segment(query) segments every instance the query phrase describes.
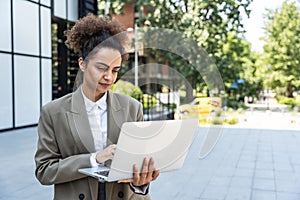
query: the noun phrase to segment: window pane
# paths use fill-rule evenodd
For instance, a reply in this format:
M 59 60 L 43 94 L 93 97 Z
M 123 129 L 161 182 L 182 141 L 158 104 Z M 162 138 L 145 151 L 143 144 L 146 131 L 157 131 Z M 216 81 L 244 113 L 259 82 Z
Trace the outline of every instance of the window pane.
M 22 56 L 15 56 L 15 72 L 14 76 L 15 88 L 15 117 L 16 127 L 21 126 L 34 124 L 38 122 L 39 113 L 40 109 L 40 94 L 39 63 L 39 59 L 37 58 Z
M 47 6 L 51 6 L 51 0 L 40 0 L 40 3 Z
M 42 105 L 44 105 L 52 100 L 52 64 L 51 59 L 42 59 Z
M 68 0 L 68 20 L 72 21 L 76 21 L 78 18 L 78 0 Z
M 14 48 L 15 52 L 22 53 L 37 55 L 39 55 L 39 33 L 38 16 L 39 18 L 38 11 L 38 5 L 27 1 L 17 0 L 15 0 L 14 3 L 14 24 L 13 22 L 14 28 Z
M 13 123 L 12 96 L 12 70 L 11 59 L 11 55 L 5 54 L 0 54 L 1 65 L 3 66 L 1 69 L 0 78 L 1 82 L 0 87 L 0 92 L 1 96 L 6 98 L 0 98 L 0 129 L 11 128 L 13 127 Z
M 52 57 L 51 56 L 51 14 L 50 9 L 42 7 L 41 8 L 41 46 L 42 56 Z
M 11 9 L 10 0 L 1 0 L 0 3 L 0 25 L 1 29 L 0 38 L 0 50 L 11 51 Z
M 54 15 L 61 18 L 66 19 L 66 0 L 54 0 Z

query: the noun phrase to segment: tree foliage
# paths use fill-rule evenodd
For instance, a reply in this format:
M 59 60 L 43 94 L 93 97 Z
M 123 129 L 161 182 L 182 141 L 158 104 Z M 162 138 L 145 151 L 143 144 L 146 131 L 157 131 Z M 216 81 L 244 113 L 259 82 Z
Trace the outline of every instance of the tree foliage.
M 207 0 L 200 1 L 196 0 L 144 0 L 142 1 L 135 1 L 137 9 L 140 13 L 138 20 L 139 26 L 147 26 L 171 29 L 177 31 L 184 33 L 186 37 L 190 38 L 197 42 L 202 48 L 206 50 L 217 66 L 222 76 L 222 77 L 227 90 L 231 84 L 238 79 L 242 72 L 245 61 L 245 57 L 248 57 L 250 52 L 250 46 L 243 41 L 243 34 L 244 30 L 241 20 L 241 12 L 248 14 L 251 12 L 247 9 L 252 0 L 227 0 L 223 1 Z M 162 58 L 168 58 L 168 64 L 182 73 L 188 78 L 195 88 L 203 83 L 202 77 L 195 71 L 178 61 L 174 55 L 167 55 L 165 51 L 164 53 L 156 56 Z M 203 88 L 201 86 L 197 88 Z
M 132 83 L 125 81 L 121 80 L 117 80 L 119 81 L 115 83 L 111 89 L 112 91 L 127 95 L 132 97 L 136 99 L 137 99 L 144 94 L 143 93 L 139 87 L 135 87 Z
M 245 79 L 246 73 L 244 69 L 251 68 L 252 64 L 250 53 L 250 45 L 243 38 L 244 31 L 242 21 L 241 14 L 246 13 L 249 17 L 250 11 L 248 7 L 252 0 L 185 0 L 127 0 L 123 1 L 119 0 L 111 0 L 112 4 L 118 2 L 122 5 L 131 2 L 135 3 L 138 14 L 137 22 L 139 27 L 146 26 L 169 29 L 183 33 L 186 37 L 191 39 L 197 43 L 202 48 L 206 51 L 218 68 L 222 76 L 226 91 L 229 92 L 231 84 L 240 79 Z M 158 61 L 168 65 L 174 68 L 181 73 L 188 79 L 192 86 L 200 91 L 207 88 L 202 77 L 197 70 L 188 66 L 191 64 L 181 60 L 180 56 L 168 52 L 157 50 L 148 50 L 147 54 L 150 54 Z M 193 49 L 183 42 L 177 44 L 185 47 L 186 49 L 190 48 L 187 52 L 193 52 Z M 200 66 L 203 60 L 199 60 L 196 64 Z M 121 10 L 115 11 L 109 13 L 116 13 Z
M 267 17 L 265 27 L 265 34 L 264 39 L 266 43 L 264 47 L 264 51 L 266 55 L 267 63 L 269 63 L 270 69 L 270 86 L 277 91 L 277 93 L 291 97 L 293 96 L 293 91 L 299 90 L 300 84 L 299 76 L 300 72 L 300 66 L 299 68 L 300 58 L 300 37 L 299 39 L 300 31 L 300 12 L 297 6 L 295 1 L 285 1 L 280 8 L 273 10 L 268 10 Z

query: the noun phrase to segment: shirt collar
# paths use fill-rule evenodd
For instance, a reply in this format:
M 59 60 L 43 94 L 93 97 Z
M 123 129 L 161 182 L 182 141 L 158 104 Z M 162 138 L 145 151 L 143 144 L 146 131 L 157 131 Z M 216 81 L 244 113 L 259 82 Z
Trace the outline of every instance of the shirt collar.
M 86 109 L 87 112 L 91 112 L 94 108 L 96 106 L 100 108 L 100 109 L 105 111 L 107 108 L 107 101 L 106 103 L 107 97 L 107 91 L 98 101 L 94 102 L 87 98 L 83 92 L 83 90 L 81 86 L 81 91 L 83 96 Z
M 105 93 L 104 94 L 96 103 L 100 108 L 102 110 L 106 110 L 107 108 L 107 92 Z

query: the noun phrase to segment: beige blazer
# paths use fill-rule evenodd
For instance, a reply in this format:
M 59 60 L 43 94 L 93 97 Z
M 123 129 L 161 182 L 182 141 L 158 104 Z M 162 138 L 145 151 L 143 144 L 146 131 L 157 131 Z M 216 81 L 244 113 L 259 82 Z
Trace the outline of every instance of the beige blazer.
M 78 199 L 97 200 L 98 192 L 98 180 L 79 173 L 76 171 L 80 168 L 90 167 L 90 153 L 95 152 L 92 134 L 90 128 L 83 97 L 79 87 L 75 92 L 53 101 L 44 106 L 41 113 L 38 125 L 38 134 L 39 136 L 37 150 L 35 155 L 36 169 L 35 173 L 38 180 L 45 185 L 50 185 L 54 184 L 54 199 L 63 200 L 73 200 Z M 139 121 L 143 120 L 142 105 L 137 101 L 130 97 L 112 92 L 108 92 L 107 104 L 108 114 L 108 144 L 117 143 L 121 125 L 127 121 Z M 119 184 L 114 182 L 112 183 L 106 183 L 106 198 L 109 200 L 141 200 L 150 199 L 149 195 L 140 195 L 133 192 L 128 184 Z

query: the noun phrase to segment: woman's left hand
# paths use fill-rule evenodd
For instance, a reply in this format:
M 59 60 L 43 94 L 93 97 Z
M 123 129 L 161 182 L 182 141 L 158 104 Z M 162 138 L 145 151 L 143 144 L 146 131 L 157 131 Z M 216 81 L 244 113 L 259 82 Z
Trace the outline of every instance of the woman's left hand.
M 152 158 L 151 157 L 149 161 L 147 158 L 144 158 L 143 164 L 141 172 L 139 172 L 138 167 L 136 164 L 134 164 L 133 169 L 133 178 L 129 179 L 121 180 L 118 181 L 118 183 L 131 183 L 135 186 L 141 186 L 147 184 L 148 184 L 152 181 L 157 180 L 155 179 L 159 176 L 160 172 L 159 170 L 155 170 L 154 163 L 154 159 Z

